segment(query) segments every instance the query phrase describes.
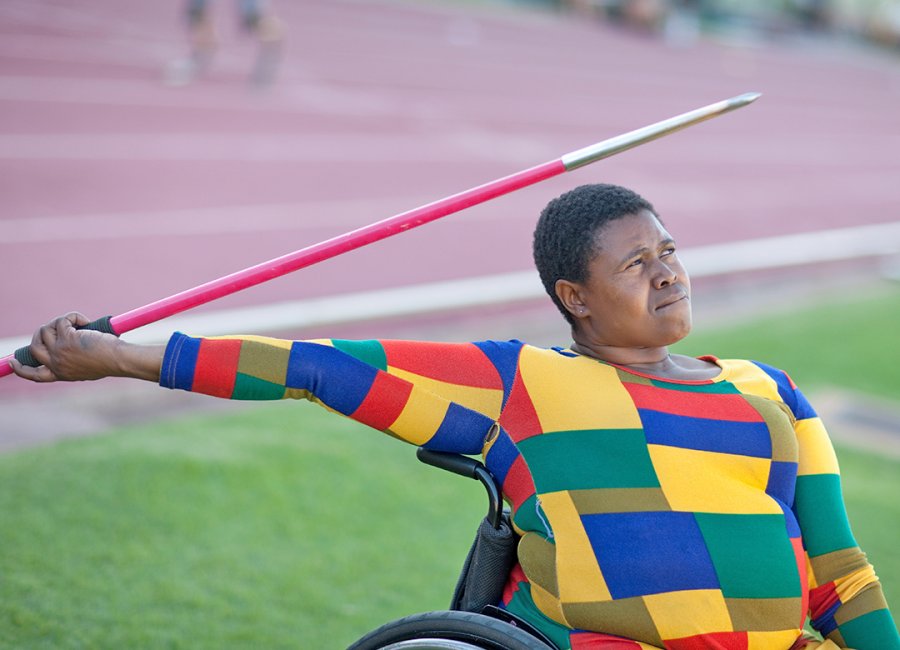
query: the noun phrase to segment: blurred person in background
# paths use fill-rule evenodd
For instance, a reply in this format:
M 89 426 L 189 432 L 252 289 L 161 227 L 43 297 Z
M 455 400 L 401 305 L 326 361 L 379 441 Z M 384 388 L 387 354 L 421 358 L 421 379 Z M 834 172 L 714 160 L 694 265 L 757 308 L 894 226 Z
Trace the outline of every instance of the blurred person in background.
M 267 0 L 233 0 L 236 4 L 241 28 L 258 40 L 258 52 L 250 77 L 251 82 L 257 85 L 266 85 L 272 82 L 279 63 L 284 35 L 283 23 L 275 14 Z M 214 0 L 187 0 L 185 11 L 189 32 L 191 52 L 187 58 L 177 60 L 171 63 L 166 72 L 166 81 L 172 85 L 185 85 L 204 73 L 208 68 L 219 45 L 214 16 Z

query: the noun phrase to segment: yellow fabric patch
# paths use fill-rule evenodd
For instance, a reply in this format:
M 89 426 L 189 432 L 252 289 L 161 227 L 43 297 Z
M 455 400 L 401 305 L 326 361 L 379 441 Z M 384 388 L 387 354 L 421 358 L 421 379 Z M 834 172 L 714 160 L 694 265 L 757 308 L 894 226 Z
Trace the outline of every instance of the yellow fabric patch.
M 817 417 L 798 421 L 795 426 L 799 447 L 799 460 L 798 475 L 829 474 L 839 474 L 838 461 L 832 445 L 821 419 Z
M 662 639 L 674 639 L 708 633 L 733 631 L 731 621 L 724 598 L 719 590 L 710 589 L 672 592 L 648 595 L 642 597 Z
M 801 630 L 797 629 L 777 631 L 754 631 L 748 632 L 748 650 L 770 650 L 773 648 L 789 648 L 801 635 Z M 807 649 L 815 647 L 811 645 L 806 647 Z
M 673 511 L 736 514 L 782 514 L 781 507 L 765 491 L 768 479 L 769 463 L 766 459 L 648 444 L 648 450 L 664 493 Z
M 422 445 L 432 438 L 440 426 L 450 403 L 414 384 L 407 402 L 397 419 L 388 428 L 389 432 L 404 440 L 416 445 Z
M 543 509 L 549 519 L 554 534 L 557 556 L 557 576 L 560 600 L 568 603 L 602 601 L 611 600 L 611 595 L 595 558 L 594 552 L 574 504 L 569 494 L 565 491 L 540 495 Z
M 741 393 L 758 395 L 775 401 L 782 402 L 776 382 L 757 366 L 749 361 L 745 360 L 719 360 L 719 364 L 726 372 L 726 379 L 732 383 Z
M 808 579 L 808 588 L 811 590 L 819 586 L 818 579 L 815 574 L 814 567 L 808 553 L 804 551 L 804 556 L 806 560 L 807 571 Z
M 835 581 L 835 589 L 842 603 L 847 603 L 860 592 L 867 588 L 873 584 L 878 582 L 874 569 L 869 563 L 843 578 Z
M 545 590 L 535 583 L 531 583 L 530 587 L 532 599 L 535 605 L 544 615 L 562 625 L 567 627 L 571 627 L 564 617 L 561 607 L 560 601 L 550 593 Z
M 401 378 L 444 398 L 481 413 L 493 419 L 499 418 L 503 397 L 503 391 L 494 389 L 467 386 L 436 380 L 390 366 L 386 369 L 391 375 Z
M 545 432 L 593 429 L 635 429 L 642 427 L 639 415 L 627 392 L 619 380 L 615 368 L 604 365 L 593 359 L 564 357 L 553 351 L 540 351 L 524 348 L 520 360 L 520 373 L 526 388 L 540 386 L 540 390 L 528 390 L 542 428 Z M 565 379 L 560 381 L 554 379 L 565 372 Z M 579 408 L 572 408 L 571 404 L 577 404 Z

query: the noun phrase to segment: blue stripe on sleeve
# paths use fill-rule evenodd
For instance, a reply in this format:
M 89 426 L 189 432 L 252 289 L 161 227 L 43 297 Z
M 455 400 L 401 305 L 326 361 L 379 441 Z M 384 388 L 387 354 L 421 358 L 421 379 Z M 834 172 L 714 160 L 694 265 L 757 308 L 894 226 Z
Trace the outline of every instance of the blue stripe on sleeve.
M 455 402 L 451 402 L 443 419 L 438 429 L 430 440 L 423 446 L 429 449 L 465 454 L 477 454 L 481 452 L 484 445 L 486 436 L 493 425 L 493 420 L 476 411 L 461 406 Z
M 504 394 L 502 403 L 505 407 L 514 383 L 518 365 L 519 356 L 524 344 L 516 339 L 508 342 L 486 341 L 474 343 L 487 357 L 496 369 L 502 381 Z
M 791 409 L 795 416 L 798 420 L 818 417 L 815 411 L 800 390 L 792 387 L 791 382 L 785 372 L 774 367 L 754 360 L 753 363 L 761 369 L 771 378 L 775 381 L 781 398 Z
M 485 465 L 501 486 L 505 481 L 508 473 L 515 460 L 520 456 L 520 452 L 506 432 L 501 428 L 498 438 L 489 450 L 485 458 Z
M 366 397 L 376 377 L 377 369 L 336 348 L 319 344 L 295 341 L 291 347 L 285 383 L 287 388 L 307 390 L 327 406 L 344 415 L 350 415 L 355 411 Z
M 194 373 L 200 346 L 200 339 L 190 337 L 180 332 L 175 332 L 170 338 L 165 351 L 160 372 L 160 386 L 173 389 L 192 390 Z

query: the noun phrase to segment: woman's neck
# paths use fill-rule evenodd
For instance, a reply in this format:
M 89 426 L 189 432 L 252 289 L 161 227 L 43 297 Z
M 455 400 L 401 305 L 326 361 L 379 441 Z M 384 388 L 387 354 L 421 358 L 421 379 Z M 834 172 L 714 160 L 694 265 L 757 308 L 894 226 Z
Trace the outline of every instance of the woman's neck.
M 592 357 L 612 364 L 630 367 L 651 373 L 657 370 L 662 370 L 671 367 L 672 361 L 667 346 L 649 348 L 622 347 L 600 344 L 591 344 L 581 340 L 576 336 L 572 349 L 582 355 Z
M 638 347 L 621 347 L 587 343 L 575 336 L 575 341 L 571 347 L 574 352 L 640 373 L 666 379 L 697 381 L 709 380 L 719 375 L 722 368 L 710 361 L 682 355 L 670 355 L 667 346 L 642 348 Z

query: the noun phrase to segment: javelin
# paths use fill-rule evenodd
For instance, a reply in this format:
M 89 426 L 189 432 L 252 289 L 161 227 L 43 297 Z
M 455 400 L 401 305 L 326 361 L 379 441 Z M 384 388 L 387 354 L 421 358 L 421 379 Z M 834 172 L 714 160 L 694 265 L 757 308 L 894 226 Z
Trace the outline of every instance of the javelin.
M 489 200 L 622 152 L 695 124 L 750 104 L 759 97 L 761 93 L 749 92 L 650 125 L 566 154 L 559 158 L 396 215 L 288 254 L 256 265 L 116 316 L 107 316 L 82 327 L 112 333 L 116 336 L 225 296 L 414 228 Z M 0 360 L 0 377 L 11 374 L 12 370 L 8 362 L 14 356 L 25 365 L 41 365 L 30 355 L 30 349 L 26 346 Z

